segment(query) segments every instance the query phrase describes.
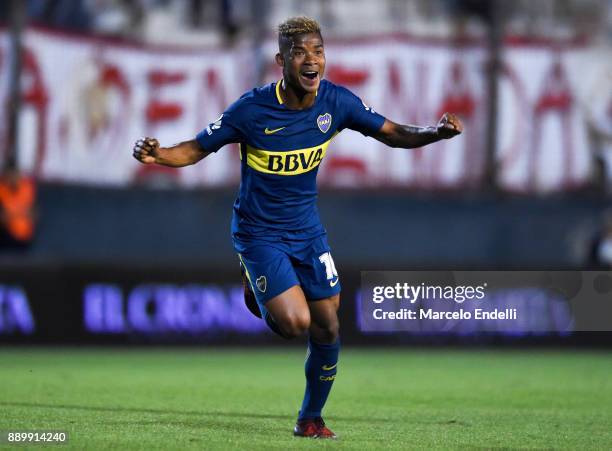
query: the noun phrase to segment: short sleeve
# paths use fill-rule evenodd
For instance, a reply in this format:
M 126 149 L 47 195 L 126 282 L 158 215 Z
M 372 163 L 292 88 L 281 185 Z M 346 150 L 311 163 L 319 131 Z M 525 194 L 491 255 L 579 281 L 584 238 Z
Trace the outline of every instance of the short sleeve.
M 224 113 L 211 123 L 204 129 L 196 135 L 196 140 L 203 149 L 208 152 L 215 152 L 225 145 L 242 141 L 244 134 L 242 130 L 244 122 L 240 118 L 244 115 L 244 108 L 242 98 L 230 106 Z
M 358 97 L 346 88 L 341 88 L 340 97 L 341 106 L 344 111 L 342 128 L 347 128 L 358 131 L 367 137 L 377 133 L 381 128 L 385 121 L 385 117 L 375 112 L 372 108 L 368 106 Z

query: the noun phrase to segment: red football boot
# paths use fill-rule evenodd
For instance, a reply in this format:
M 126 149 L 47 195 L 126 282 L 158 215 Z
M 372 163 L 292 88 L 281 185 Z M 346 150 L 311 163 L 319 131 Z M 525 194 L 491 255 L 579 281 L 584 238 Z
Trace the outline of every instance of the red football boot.
M 325 423 L 321 417 L 312 419 L 298 420 L 294 429 L 294 436 L 317 438 L 336 439 L 337 437 L 330 429 L 326 427 Z

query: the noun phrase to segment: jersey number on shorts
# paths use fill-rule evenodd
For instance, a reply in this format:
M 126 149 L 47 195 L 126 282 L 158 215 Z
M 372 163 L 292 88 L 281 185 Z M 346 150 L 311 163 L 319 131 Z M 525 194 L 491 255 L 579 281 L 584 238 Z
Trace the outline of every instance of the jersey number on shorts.
M 320 262 L 325 266 L 326 274 L 326 279 L 331 280 L 338 276 L 338 274 L 333 260 L 330 252 L 327 252 L 320 255 L 319 258 Z

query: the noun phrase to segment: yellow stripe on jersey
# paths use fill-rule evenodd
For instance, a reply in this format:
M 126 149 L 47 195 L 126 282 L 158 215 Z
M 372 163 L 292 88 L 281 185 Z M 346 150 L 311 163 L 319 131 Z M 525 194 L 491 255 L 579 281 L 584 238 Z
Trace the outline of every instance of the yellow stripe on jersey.
M 261 149 L 256 149 L 248 145 L 246 147 L 246 159 L 247 165 L 259 172 L 288 176 L 297 175 L 308 172 L 316 168 L 325 156 L 327 148 L 329 144 L 335 135 L 335 133 L 329 140 L 317 146 L 309 148 L 286 151 L 269 151 Z

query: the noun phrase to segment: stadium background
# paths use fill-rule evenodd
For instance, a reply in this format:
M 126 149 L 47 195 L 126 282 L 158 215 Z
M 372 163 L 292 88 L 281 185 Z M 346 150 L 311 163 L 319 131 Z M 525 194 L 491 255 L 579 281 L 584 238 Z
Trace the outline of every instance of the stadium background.
M 35 181 L 34 236 L 23 243 L 4 243 L 0 251 L 0 342 L 3 348 L 5 400 L 20 393 L 17 368 L 38 368 L 52 379 L 54 364 L 70 372 L 73 352 L 57 345 L 116 345 L 111 352 L 145 360 L 148 353 L 134 355 L 148 345 L 181 345 L 214 363 L 220 345 L 248 346 L 254 352 L 287 343 L 276 338 L 243 307 L 238 267 L 229 236 L 231 208 L 239 181 L 238 153 L 231 145 L 193 167 L 180 170 L 141 166 L 130 156 L 133 141 L 148 134 L 168 145 L 191 137 L 219 115 L 227 104 L 253 86 L 279 79 L 272 57 L 275 51 L 274 25 L 287 16 L 304 13 L 320 19 L 325 34 L 328 78 L 353 90 L 375 109 L 397 122 L 432 125 L 444 110 L 457 112 L 466 125 L 463 137 L 416 150 L 393 150 L 349 130 L 337 138 L 321 168 L 319 205 L 343 284 L 341 320 L 343 342 L 352 351 L 374 345 L 394 347 L 386 371 L 400 377 L 399 368 L 411 359 L 429 365 L 419 349 L 452 345 L 476 351 L 484 344 L 501 351 L 511 345 L 529 353 L 543 345 L 561 349 L 550 371 L 582 365 L 595 369 L 606 363 L 579 360 L 597 347 L 609 359 L 612 334 L 554 330 L 547 334 L 490 333 L 366 334 L 360 330 L 356 310 L 359 271 L 369 269 L 518 269 L 567 270 L 610 269 L 612 262 L 612 2 L 605 0 L 479 1 L 475 0 L 297 1 L 266 0 L 180 1 L 163 0 L 35 1 L 2 2 L 0 37 L 0 159 L 5 177 L 13 169 Z M 470 361 L 477 366 L 501 358 L 494 352 L 483 360 L 458 350 L 439 357 L 468 379 Z M 44 403 L 6 402 L 10 416 L 28 407 L 44 410 Z M 507 374 L 530 383 L 528 361 Z M 305 340 L 295 340 L 290 359 L 301 354 Z M 480 443 L 484 447 L 513 443 L 501 438 Z M 600 400 L 610 399 L 610 384 L 599 387 Z M 152 359 L 163 368 L 166 357 L 151 350 Z M 605 442 L 565 442 L 602 448 L 611 441 Z M 85 356 L 75 369 L 91 368 Z M 532 440 L 528 444 L 546 447 L 552 442 Z M 96 348 L 86 348 L 76 355 L 96 354 Z M 609 407 L 600 411 L 602 421 L 610 417 Z
M 37 180 L 35 234 L 25 245 L 0 251 L 3 289 L 0 329 L 2 341 L 35 342 L 229 341 L 279 343 L 246 314 L 239 299 L 237 262 L 229 238 L 230 207 L 240 178 L 237 148 L 231 145 L 201 164 L 180 170 L 138 165 L 129 153 L 138 136 L 151 135 L 168 144 L 187 139 L 219 115 L 227 104 L 254 85 L 276 80 L 274 26 L 282 17 L 301 12 L 319 17 L 326 32 L 329 79 L 349 87 L 380 112 L 401 123 L 433 124 L 444 110 L 460 114 L 467 130 L 461 138 L 414 150 L 393 150 L 349 130 L 338 137 L 319 174 L 321 212 L 344 283 L 343 326 L 346 343 L 364 342 L 353 313 L 360 269 L 590 269 L 610 267 L 610 225 L 605 222 L 612 187 L 611 108 L 609 1 L 517 3 L 460 1 L 314 2 L 301 6 L 296 2 L 223 1 L 219 2 L 34 2 L 5 3 L 3 17 L 11 17 L 1 34 L 2 162 Z M 200 320 L 181 318 L 181 309 L 190 309 Z M 386 337 L 407 343 L 420 337 Z M 21 65 L 11 57 L 20 48 Z M 16 71 L 22 73 L 17 91 Z

